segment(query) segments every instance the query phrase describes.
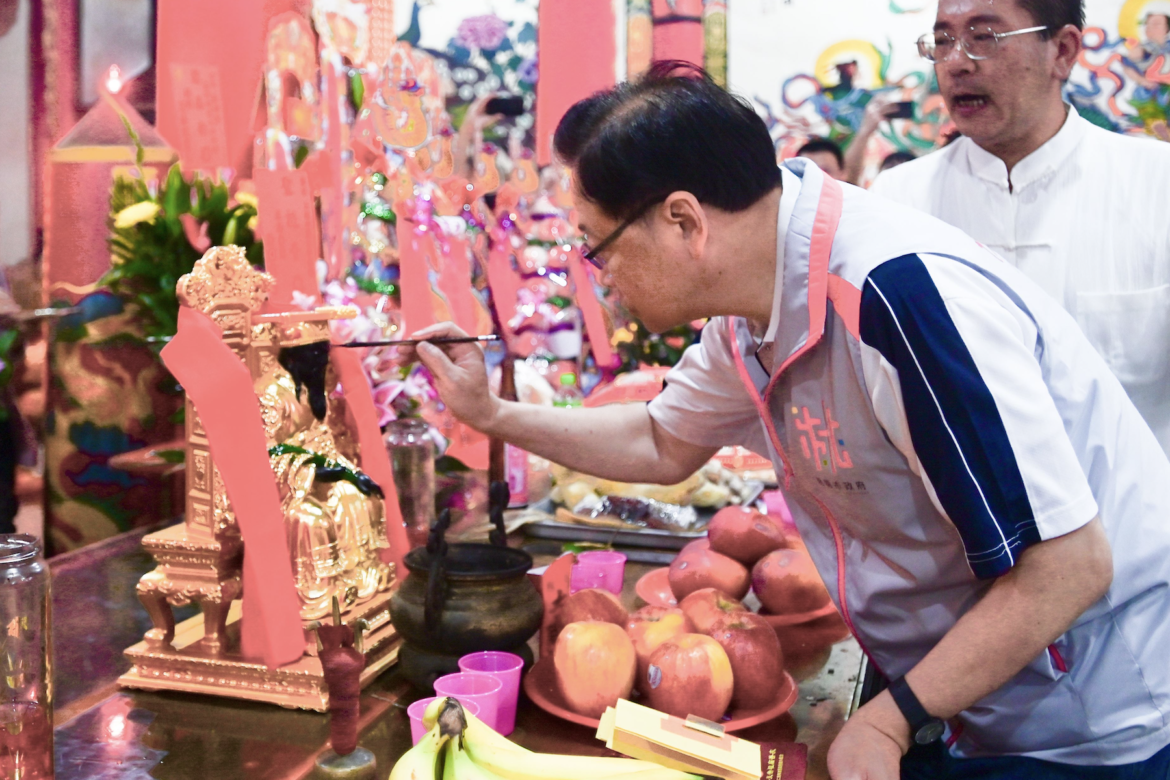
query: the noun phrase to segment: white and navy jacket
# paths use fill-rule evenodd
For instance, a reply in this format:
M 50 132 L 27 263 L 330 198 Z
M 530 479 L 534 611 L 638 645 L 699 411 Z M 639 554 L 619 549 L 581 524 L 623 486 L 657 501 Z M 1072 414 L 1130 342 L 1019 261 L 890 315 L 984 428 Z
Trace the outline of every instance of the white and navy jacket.
M 1117 381 L 1066 312 L 1020 273 L 959 231 L 932 217 L 836 182 L 802 159 L 785 163 L 802 181 L 784 243 L 781 313 L 772 366 L 761 366 L 750 327 L 742 318 L 714 318 L 672 373 L 649 411 L 672 435 L 702 445 L 742 444 L 772 457 L 797 526 L 842 615 L 873 662 L 890 678 L 904 674 L 920 661 L 1028 546 L 1075 530 L 1099 515 L 1112 547 L 1115 576 L 1109 593 L 1011 681 L 954 719 L 950 736 L 957 756 L 1022 755 L 1081 765 L 1118 765 L 1146 759 L 1170 741 L 1170 462 Z

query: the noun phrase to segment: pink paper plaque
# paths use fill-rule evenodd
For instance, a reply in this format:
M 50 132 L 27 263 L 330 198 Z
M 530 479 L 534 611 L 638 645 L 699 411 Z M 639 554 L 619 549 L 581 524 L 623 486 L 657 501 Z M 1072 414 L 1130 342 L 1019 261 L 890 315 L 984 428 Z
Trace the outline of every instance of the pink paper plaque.
M 215 65 L 171 63 L 170 69 L 175 111 L 183 152 L 181 161 L 185 170 L 211 170 L 227 165 L 229 155 L 219 68 Z

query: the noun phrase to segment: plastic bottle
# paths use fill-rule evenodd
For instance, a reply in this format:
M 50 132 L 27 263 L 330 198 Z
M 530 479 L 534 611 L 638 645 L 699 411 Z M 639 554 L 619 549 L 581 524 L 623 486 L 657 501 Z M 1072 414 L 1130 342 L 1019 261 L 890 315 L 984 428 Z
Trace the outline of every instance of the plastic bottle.
M 558 389 L 554 396 L 553 405 L 557 407 L 574 408 L 583 406 L 583 395 L 577 386 L 577 379 L 575 373 L 567 372 L 561 375 Z

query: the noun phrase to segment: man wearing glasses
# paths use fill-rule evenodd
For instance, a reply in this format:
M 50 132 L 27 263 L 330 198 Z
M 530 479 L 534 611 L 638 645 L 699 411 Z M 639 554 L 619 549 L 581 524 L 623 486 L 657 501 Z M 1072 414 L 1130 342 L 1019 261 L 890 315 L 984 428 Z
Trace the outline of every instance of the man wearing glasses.
M 880 175 L 870 190 L 931 214 L 963 230 L 1023 272 L 1065 307 L 1115 374 L 1165 450 L 1170 453 L 1170 239 L 1167 188 L 1170 177 L 1170 144 L 1109 132 L 1088 122 L 1062 100 L 1062 88 L 1079 54 L 1084 15 L 1082 0 L 941 0 L 934 31 L 919 39 L 919 53 L 933 63 L 940 90 L 962 138 L 948 147 Z
M 702 74 L 674 75 L 675 63 L 657 63 L 642 80 L 596 94 L 569 109 L 554 135 L 557 154 L 573 168 L 574 197 L 586 243 L 585 252 L 650 330 L 710 317 L 700 342 L 688 349 L 654 402 L 571 410 L 501 401 L 489 393 L 482 352 L 470 345 L 422 344 L 417 348 L 448 408 L 465 423 L 576 470 L 625 481 L 675 484 L 699 469 L 722 445 L 739 444 L 771 457 L 802 538 L 846 623 L 891 685 L 845 722 L 826 759 L 834 780 L 1043 777 L 1166 780 L 1170 761 L 1170 462 L 1116 380 L 1065 311 L 1016 270 L 944 222 L 831 179 L 807 159 L 794 159 L 777 169 L 771 139 L 759 115 Z M 460 335 L 449 322 L 414 334 L 421 339 Z

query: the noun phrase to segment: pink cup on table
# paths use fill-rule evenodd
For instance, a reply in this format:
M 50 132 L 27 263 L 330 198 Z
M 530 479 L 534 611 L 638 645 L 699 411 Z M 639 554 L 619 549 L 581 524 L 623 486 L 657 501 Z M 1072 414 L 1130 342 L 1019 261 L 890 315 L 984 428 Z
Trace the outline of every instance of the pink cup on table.
M 423 722 L 423 716 L 428 705 L 440 697 L 428 697 L 416 701 L 407 707 L 407 713 L 410 720 L 412 744 L 417 744 L 428 732 Z M 479 708 L 475 702 L 460 702 L 467 712 L 478 716 Z
M 491 674 L 462 672 L 439 677 L 434 684 L 435 696 L 447 696 L 455 698 L 462 703 L 470 701 L 478 705 L 479 711 L 476 716 L 494 730 L 499 731 L 499 706 L 503 684 L 500 679 Z
M 574 564 L 571 569 L 570 576 L 570 592 L 574 593 L 581 590 L 593 588 L 605 588 L 604 572 L 594 567 L 585 566 L 580 564 Z
M 577 555 L 577 566 L 582 568 L 586 577 L 595 578 L 599 584 L 594 586 L 605 589 L 618 596 L 622 594 L 624 575 L 624 569 L 627 558 L 624 554 L 612 551 L 588 551 Z
M 498 651 L 482 651 L 463 656 L 459 661 L 459 667 L 464 673 L 489 675 L 499 680 L 502 686 L 498 702 L 496 731 L 504 736 L 511 734 L 514 729 L 523 662 L 522 658 L 515 654 Z

